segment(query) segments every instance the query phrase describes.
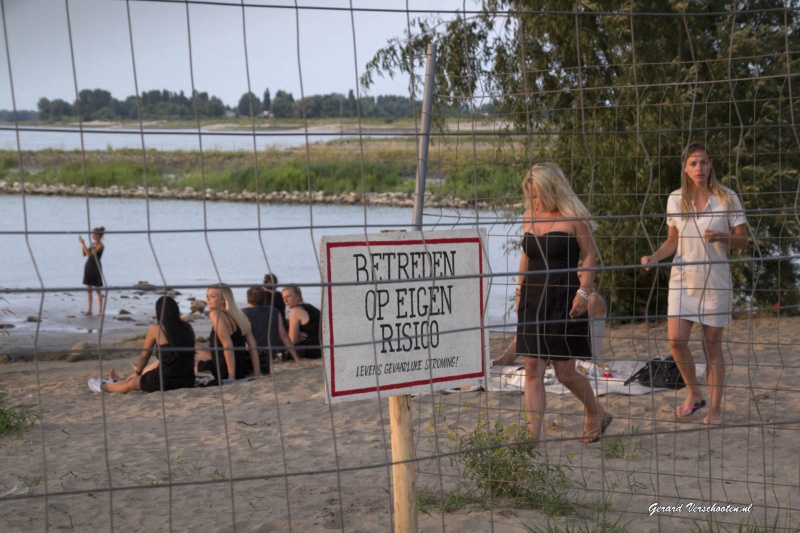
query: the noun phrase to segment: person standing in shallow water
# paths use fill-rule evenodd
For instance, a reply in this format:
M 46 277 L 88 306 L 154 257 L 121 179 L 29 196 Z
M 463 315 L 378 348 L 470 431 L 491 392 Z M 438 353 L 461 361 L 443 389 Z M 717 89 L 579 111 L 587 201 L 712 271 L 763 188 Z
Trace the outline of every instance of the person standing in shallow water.
M 648 270 L 659 261 L 674 255 L 669 282 L 668 313 L 668 336 L 671 352 L 687 388 L 688 394 L 683 404 L 678 406 L 675 413 L 677 418 L 689 417 L 706 405 L 699 388 L 693 356 L 688 345 L 694 322 L 702 326 L 703 350 L 708 361 L 707 380 L 711 401 L 709 412 L 702 422 L 707 425 L 723 425 L 722 404 L 725 374 L 722 344 L 723 328 L 730 324 L 732 313 L 732 283 L 728 257 L 729 249 L 745 249 L 749 242 L 743 206 L 736 193 L 720 184 L 716 177 L 710 152 L 704 143 L 694 142 L 689 144 L 684 152 L 681 188 L 671 193 L 667 203 L 668 236 L 665 242 L 651 255 L 642 257 L 641 262 Z
M 100 261 L 104 250 L 104 245 L 102 241 L 105 230 L 104 226 L 99 226 L 92 229 L 92 242 L 88 247 L 83 238 L 79 237 L 83 256 L 87 257 L 84 269 L 83 283 L 87 288 L 87 310 L 81 314 L 88 316 L 93 314 L 92 303 L 92 290 L 94 289 L 97 296 L 98 314 L 102 314 L 103 304 L 102 291 L 99 289 L 104 286 L 103 279 L 102 266 Z

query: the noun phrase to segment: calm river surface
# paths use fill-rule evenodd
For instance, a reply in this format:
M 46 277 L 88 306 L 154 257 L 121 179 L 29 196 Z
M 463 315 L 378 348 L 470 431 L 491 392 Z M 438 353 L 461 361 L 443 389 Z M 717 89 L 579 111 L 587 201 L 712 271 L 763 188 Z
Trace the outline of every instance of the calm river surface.
M 0 195 L 0 244 L 3 254 L 0 289 L 40 289 L 83 293 L 81 282 L 84 262 L 78 240 L 91 226 L 106 226 L 105 251 L 102 262 L 109 287 L 130 287 L 143 280 L 158 286 L 166 285 L 201 297 L 207 284 L 219 282 L 244 286 L 260 282 L 267 271 L 275 272 L 281 283 L 312 284 L 303 289 L 305 299 L 316 305 L 320 303 L 318 247 L 321 237 L 329 235 L 375 233 L 388 228 L 408 228 L 412 218 L 411 208 L 322 205 L 260 205 L 246 203 L 156 200 L 29 196 Z M 505 273 L 518 269 L 518 254 L 505 255 L 505 245 L 518 236 L 519 226 L 505 221 L 501 213 L 428 209 L 424 221 L 426 231 L 484 227 L 488 234 L 489 261 L 493 274 L 487 325 L 494 326 L 513 319 L 504 318 L 514 286 Z M 14 310 L 19 307 L 18 299 L 32 296 L 7 292 L 1 295 Z M 236 288 L 237 302 L 244 304 L 245 288 Z
M 146 129 L 142 132 L 135 129 L 105 128 L 84 128 L 82 133 L 76 128 L 58 127 L 46 128 L 28 127 L 22 126 L 19 132 L 19 146 L 22 151 L 34 151 L 50 149 L 59 150 L 77 150 L 84 149 L 89 151 L 113 149 L 142 149 L 143 141 L 145 149 L 155 149 L 163 151 L 199 151 L 201 140 L 203 150 L 227 151 L 252 151 L 255 145 L 258 150 L 269 148 L 286 148 L 311 143 L 322 142 L 343 138 L 352 138 L 352 135 L 341 135 L 337 133 L 317 134 L 306 135 L 304 129 L 286 130 L 257 130 L 255 136 L 251 130 L 203 130 L 199 135 L 196 129 Z M 0 127 L 0 150 L 16 150 L 18 145 L 17 140 L 17 132 L 11 127 Z

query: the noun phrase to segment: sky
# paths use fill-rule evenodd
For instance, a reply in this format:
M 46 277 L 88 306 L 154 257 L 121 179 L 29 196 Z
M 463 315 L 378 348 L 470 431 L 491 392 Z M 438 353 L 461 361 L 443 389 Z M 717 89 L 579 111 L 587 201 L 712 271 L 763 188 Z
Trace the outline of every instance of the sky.
M 273 97 L 280 88 L 299 98 L 302 86 L 304 95 L 356 92 L 372 95 L 391 94 L 408 95 L 408 78 L 379 79 L 367 93 L 356 82 L 371 58 L 390 38 L 402 35 L 407 26 L 406 8 L 413 17 L 434 15 L 412 11 L 440 11 L 443 18 L 454 18 L 456 10 L 475 9 L 475 0 L 296 0 L 266 0 L 245 0 L 246 8 L 234 0 L 216 0 L 188 5 L 181 1 L 123 0 L 4 0 L 3 40 L 0 44 L 0 109 L 34 109 L 39 98 L 75 100 L 76 89 L 108 89 L 117 100 L 139 92 L 162 89 L 190 94 L 192 88 L 220 97 L 226 105 L 235 106 L 248 88 L 248 72 L 251 90 L 260 98 L 268 87 Z

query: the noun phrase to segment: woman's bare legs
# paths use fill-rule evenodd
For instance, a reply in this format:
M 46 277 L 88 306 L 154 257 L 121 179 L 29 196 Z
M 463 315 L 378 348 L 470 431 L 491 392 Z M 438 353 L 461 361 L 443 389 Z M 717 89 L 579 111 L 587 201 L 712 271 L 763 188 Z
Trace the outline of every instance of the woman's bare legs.
M 546 403 L 544 383 L 544 375 L 548 361 L 535 357 L 530 356 L 525 358 L 525 382 L 524 397 L 529 428 L 533 439 L 537 441 L 540 440 Z
M 101 385 L 103 391 L 111 393 L 126 393 L 140 390 L 140 376 L 136 375 L 122 381 L 110 383 L 105 383 Z
M 671 352 L 687 388 L 688 394 L 683 404 L 683 411 L 690 411 L 693 406 L 697 405 L 703 400 L 701 391 L 697 380 L 695 362 L 691 351 L 689 347 L 689 340 L 693 324 L 693 322 L 677 317 L 670 317 L 668 320 L 668 336 Z
M 87 311 L 83 312 L 84 315 L 91 316 L 92 314 L 92 307 L 93 303 L 92 294 L 92 287 L 87 285 Z
M 108 376 L 110 380 L 117 381 L 127 381 L 131 380 L 135 377 L 143 375 L 149 372 L 158 368 L 159 364 L 159 360 L 154 360 L 147 364 L 147 365 L 140 374 L 136 374 L 137 368 L 136 363 L 131 363 L 134 373 L 124 378 L 116 372 L 113 368 L 109 370 Z
M 707 326 L 707 325 L 702 326 L 703 340 L 703 346 L 708 364 L 707 375 L 707 383 L 709 388 L 710 402 L 710 408 L 707 418 L 717 418 L 721 419 L 725 377 L 725 362 L 722 347 L 723 327 Z
M 576 369 L 576 359 L 561 361 L 552 361 L 557 379 L 583 403 L 586 416 L 581 442 L 587 443 L 595 441 L 601 434 L 605 416 L 605 411 L 601 407 L 587 378 Z
M 87 311 L 82 313 L 90 317 L 93 313 L 93 304 L 92 293 L 93 287 L 87 285 Z M 94 288 L 97 296 L 98 311 L 98 315 L 102 314 L 103 310 L 103 299 L 101 290 Z
M 510 366 L 514 364 L 519 355 L 516 351 L 516 334 L 512 339 L 507 348 L 493 361 L 492 360 L 492 365 L 505 366 Z

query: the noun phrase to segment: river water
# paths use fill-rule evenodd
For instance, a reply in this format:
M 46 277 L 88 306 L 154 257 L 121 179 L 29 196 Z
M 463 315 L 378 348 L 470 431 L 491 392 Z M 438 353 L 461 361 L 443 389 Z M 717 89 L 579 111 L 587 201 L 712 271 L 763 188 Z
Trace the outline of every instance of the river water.
M 267 148 L 285 148 L 349 137 L 354 136 L 335 133 L 318 133 L 306 135 L 304 129 L 282 130 L 257 130 L 255 134 L 247 130 L 202 130 L 199 134 L 196 129 L 146 129 L 142 131 L 135 129 L 109 128 L 84 128 L 81 132 L 78 128 L 60 127 L 45 128 L 21 126 L 18 132 L 10 127 L 0 127 L 0 150 L 16 150 L 18 145 L 22 151 L 36 151 L 49 149 L 60 150 L 86 150 L 90 151 L 114 149 L 142 149 L 143 143 L 146 149 L 155 149 L 163 151 L 198 151 L 202 145 L 203 150 L 228 151 L 253 151 L 254 145 L 258 151 Z
M 102 258 L 105 277 L 111 293 L 133 293 L 131 287 L 142 281 L 178 289 L 182 294 L 203 297 L 207 285 L 221 281 L 236 287 L 237 302 L 244 305 L 246 286 L 261 282 L 266 271 L 275 273 L 281 283 L 302 283 L 305 300 L 319 306 L 321 300 L 318 249 L 321 237 L 328 235 L 378 233 L 382 229 L 408 229 L 412 218 L 411 208 L 331 205 L 258 205 L 250 203 L 67 197 L 0 195 L 0 243 L 3 253 L 0 295 L 21 320 L 36 312 L 40 294 L 70 293 L 80 309 L 85 306 L 85 289 L 81 284 L 84 261 L 78 240 L 79 234 L 88 240 L 87 229 L 99 225 L 106 226 L 105 252 Z M 516 238 L 520 227 L 503 219 L 501 213 L 429 209 L 424 216 L 425 231 L 484 227 L 488 235 L 488 255 L 493 277 L 488 306 L 487 325 L 496 326 L 510 320 L 505 317 L 515 282 L 504 274 L 518 268 L 518 254 L 508 256 L 504 251 L 508 243 Z M 186 302 L 180 301 L 182 309 L 187 310 Z
M 222 281 L 233 286 L 239 305 L 244 305 L 246 286 L 261 282 L 265 272 L 274 272 L 282 283 L 302 284 L 305 300 L 319 306 L 321 299 L 318 248 L 321 237 L 329 235 L 376 233 L 383 229 L 408 229 L 413 216 L 410 208 L 327 205 L 260 205 L 244 203 L 188 201 L 0 195 L 0 245 L 3 251 L 0 276 L 0 353 L 36 346 L 45 349 L 50 341 L 54 348 L 80 340 L 98 341 L 98 335 L 129 335 L 132 323 L 141 328 L 152 319 L 154 297 L 132 289 L 139 281 L 180 290 L 179 305 L 187 313 L 190 297 L 204 298 L 205 286 Z M 202 150 L 243 151 L 285 148 L 349 137 L 334 133 L 306 135 L 304 129 L 260 132 L 165 129 L 143 130 L 111 128 L 74 128 L 0 127 L 0 149 L 24 151 L 138 149 L 178 150 L 191 151 Z M 485 324 L 497 330 L 514 321 L 508 314 L 515 281 L 504 274 L 518 269 L 518 255 L 506 256 L 505 247 L 518 236 L 519 226 L 504 219 L 503 213 L 427 209 L 424 218 L 425 231 L 484 228 L 488 235 L 488 253 L 492 277 Z M 86 306 L 85 288 L 81 284 L 84 261 L 78 241 L 79 234 L 88 239 L 88 228 L 99 225 L 106 226 L 105 251 L 102 261 L 108 285 L 105 320 L 79 315 Z M 29 317 L 40 317 L 39 323 L 29 321 Z

